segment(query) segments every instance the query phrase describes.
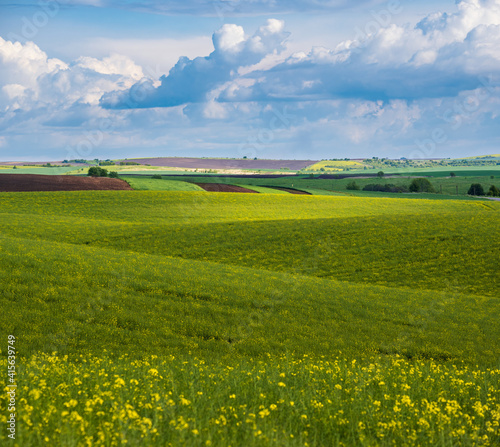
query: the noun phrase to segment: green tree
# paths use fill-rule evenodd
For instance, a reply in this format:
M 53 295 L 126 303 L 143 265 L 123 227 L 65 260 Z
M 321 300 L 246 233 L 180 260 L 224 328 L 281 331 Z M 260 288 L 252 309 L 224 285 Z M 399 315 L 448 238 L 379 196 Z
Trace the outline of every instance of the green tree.
M 99 177 L 106 177 L 108 173 L 107 170 L 96 166 L 94 167 L 90 167 L 88 171 L 88 176 Z
M 484 196 L 485 194 L 484 190 L 481 184 L 475 183 L 476 184 L 472 184 L 469 189 L 467 194 L 469 195 L 478 196 Z
M 411 192 L 417 192 L 421 193 L 425 192 L 430 193 L 434 193 L 435 191 L 434 187 L 433 186 L 429 180 L 425 178 L 416 178 L 418 179 L 413 179 L 410 185 L 409 190 Z
M 377 174 L 378 179 L 379 178 L 383 178 L 384 176 L 385 175 L 383 171 L 379 171 Z
M 347 184 L 346 189 L 349 190 L 360 190 L 360 188 L 355 181 L 351 181 Z
M 488 196 L 495 197 L 500 197 L 500 189 L 494 185 L 491 185 L 487 194 Z
M 455 176 L 456 178 L 456 173 L 455 172 L 451 172 L 450 175 L 450 177 L 454 178 Z
M 119 178 L 118 172 L 114 171 L 110 171 L 112 172 L 109 172 L 109 177 L 112 178 Z

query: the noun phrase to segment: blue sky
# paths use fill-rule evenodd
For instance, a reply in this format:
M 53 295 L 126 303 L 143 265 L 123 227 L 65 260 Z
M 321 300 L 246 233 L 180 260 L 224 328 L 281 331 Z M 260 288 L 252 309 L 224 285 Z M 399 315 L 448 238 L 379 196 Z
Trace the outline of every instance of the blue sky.
M 60 160 L 72 158 L 99 158 L 161 156 L 243 157 L 316 159 L 346 157 L 436 158 L 499 153 L 500 71 L 500 0 L 377 1 L 317 0 L 218 0 L 130 1 L 106 0 L 0 0 L 0 160 Z

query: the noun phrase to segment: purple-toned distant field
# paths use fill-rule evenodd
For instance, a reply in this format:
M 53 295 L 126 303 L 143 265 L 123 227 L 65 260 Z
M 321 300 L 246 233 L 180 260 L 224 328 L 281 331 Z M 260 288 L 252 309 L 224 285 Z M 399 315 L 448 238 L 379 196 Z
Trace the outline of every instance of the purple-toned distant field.
M 291 170 L 299 170 L 318 162 L 309 160 L 263 160 L 225 159 L 182 158 L 174 157 L 163 157 L 161 158 L 128 159 L 124 161 L 131 161 L 143 164 L 148 164 L 152 166 L 175 167 L 181 168 L 216 169 L 246 169 L 250 170 L 267 169 L 274 169 L 287 168 Z

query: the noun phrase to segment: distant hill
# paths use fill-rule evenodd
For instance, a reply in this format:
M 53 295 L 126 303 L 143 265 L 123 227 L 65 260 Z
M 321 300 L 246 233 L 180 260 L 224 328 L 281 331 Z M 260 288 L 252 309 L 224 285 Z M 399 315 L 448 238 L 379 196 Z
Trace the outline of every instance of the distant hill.
M 462 159 L 491 159 L 500 158 L 500 154 L 493 154 L 491 155 L 484 155 L 482 156 L 466 157 Z

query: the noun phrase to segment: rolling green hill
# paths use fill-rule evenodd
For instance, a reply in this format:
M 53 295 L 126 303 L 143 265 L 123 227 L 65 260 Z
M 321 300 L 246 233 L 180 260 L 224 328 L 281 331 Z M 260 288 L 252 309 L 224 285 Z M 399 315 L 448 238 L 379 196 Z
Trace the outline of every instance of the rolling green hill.
M 482 297 L 477 303 L 495 303 L 500 278 L 494 266 L 500 250 L 500 237 L 495 230 L 500 212 L 500 203 L 351 198 L 353 197 L 295 197 L 291 195 L 225 195 L 187 192 L 71 192 L 71 193 L 4 193 L 1 214 L 2 241 L 16 245 L 15 249 L 7 247 L 0 253 L 4 258 L 4 289 L 17 285 L 24 291 L 28 282 L 32 290 L 28 295 L 40 299 L 32 287 L 40 287 L 40 293 L 48 287 L 45 283 L 57 261 L 67 256 L 82 258 L 77 275 L 69 266 L 79 264 L 71 261 L 55 277 L 66 290 L 74 277 L 79 278 L 73 290 L 66 291 L 78 303 L 80 293 L 112 293 L 105 271 L 116 271 L 118 265 L 123 265 L 125 277 L 135 278 L 126 293 L 147 305 L 148 298 L 142 294 L 184 284 L 179 293 L 189 296 L 194 293 L 194 278 L 207 282 L 203 287 L 208 298 L 223 280 L 218 271 L 227 273 L 230 281 L 224 285 L 222 295 L 207 299 L 201 306 L 210 306 L 210 302 L 230 301 L 243 291 L 255 290 L 248 298 L 246 305 L 256 300 L 271 278 L 288 278 L 293 287 L 304 282 L 312 285 L 301 289 L 297 296 L 304 296 L 306 288 L 320 287 L 312 294 L 325 303 L 316 307 L 320 313 L 332 296 L 325 291 L 334 287 L 338 289 L 356 287 L 355 296 L 380 295 L 383 303 L 392 292 L 401 297 L 417 289 L 428 303 L 435 296 L 452 291 Z M 157 279 L 143 279 L 147 285 L 139 286 L 135 261 L 143 259 L 142 268 L 146 274 L 148 264 L 157 268 L 165 263 L 165 267 L 152 277 L 178 270 L 179 278 L 191 278 L 190 281 L 166 280 L 158 284 Z M 120 342 L 127 350 L 136 344 L 132 330 L 129 343 Z M 8 272 L 29 275 L 23 280 L 14 280 Z M 247 277 L 261 278 L 250 288 L 246 285 Z M 195 327 L 199 322 L 186 315 L 188 325 Z M 383 292 L 374 292 L 378 286 L 391 286 Z M 389 298 L 400 303 L 405 302 L 403 298 Z M 367 316 L 366 332 L 372 327 Z M 43 317 L 48 322 L 58 314 Z M 276 287 L 277 293 L 285 293 L 282 287 Z M 207 267 L 211 273 L 199 273 Z M 41 338 L 34 331 L 33 340 Z M 46 312 L 55 312 L 49 305 Z M 214 319 L 219 311 L 213 310 Z
M 487 201 L 417 200 L 339 196 L 299 196 L 288 194 L 223 194 L 188 191 L 81 191 L 0 194 L 0 333 L 3 340 L 14 334 L 20 399 L 17 442 L 21 445 L 166 445 L 268 446 L 379 445 L 494 445 L 500 443 L 500 349 L 498 256 L 500 245 L 498 227 L 500 203 Z M 7 423 L 7 398 L 0 399 L 0 419 Z M 0 350 L 0 365 L 7 372 L 7 343 Z M 0 379 L 2 390 L 8 383 L 6 373 Z M 0 442 L 7 442 L 5 431 L 0 432 Z

